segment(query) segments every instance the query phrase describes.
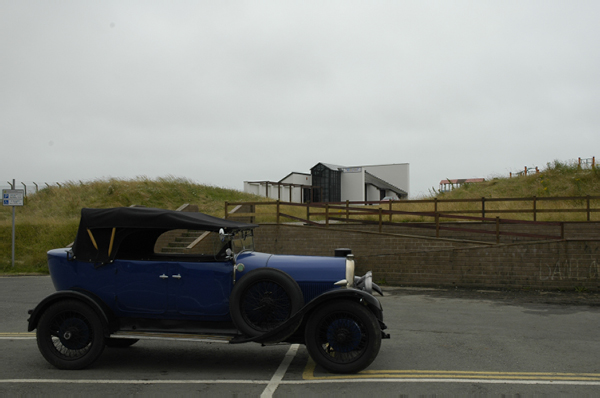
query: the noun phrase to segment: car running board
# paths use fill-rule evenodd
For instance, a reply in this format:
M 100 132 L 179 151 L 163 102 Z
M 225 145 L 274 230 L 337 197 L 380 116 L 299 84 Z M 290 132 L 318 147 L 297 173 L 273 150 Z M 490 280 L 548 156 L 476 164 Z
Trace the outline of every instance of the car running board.
M 129 339 L 142 339 L 165 340 L 191 341 L 200 342 L 225 343 L 229 343 L 235 336 L 214 335 L 204 334 L 178 333 L 153 332 L 133 331 L 119 331 L 110 335 L 110 338 Z

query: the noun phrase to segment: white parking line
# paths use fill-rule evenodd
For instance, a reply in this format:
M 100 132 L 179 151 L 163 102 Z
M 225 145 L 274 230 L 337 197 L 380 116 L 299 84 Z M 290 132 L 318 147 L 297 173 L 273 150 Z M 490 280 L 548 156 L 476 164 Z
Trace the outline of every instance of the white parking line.
M 0 333 L 0 340 L 27 340 L 34 339 L 36 338 L 36 334 L 31 332 L 28 333 L 24 332 L 20 333 L 18 332 L 4 332 Z
M 261 395 L 261 398 L 272 398 L 275 391 L 281 382 L 288 368 L 296 354 L 300 344 L 292 344 L 286 354 L 282 362 L 276 371 L 273 375 L 267 386 Z

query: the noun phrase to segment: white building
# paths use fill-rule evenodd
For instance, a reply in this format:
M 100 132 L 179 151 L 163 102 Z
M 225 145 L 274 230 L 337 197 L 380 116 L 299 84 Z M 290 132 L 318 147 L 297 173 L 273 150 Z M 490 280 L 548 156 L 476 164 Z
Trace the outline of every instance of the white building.
M 389 197 L 402 199 L 408 197 L 409 191 L 409 163 L 381 165 L 355 166 L 350 167 L 323 163 L 319 163 L 312 168 L 310 174 L 292 172 L 278 182 L 266 181 L 244 181 L 244 191 L 250 193 L 275 199 L 300 203 L 309 202 L 376 201 Z

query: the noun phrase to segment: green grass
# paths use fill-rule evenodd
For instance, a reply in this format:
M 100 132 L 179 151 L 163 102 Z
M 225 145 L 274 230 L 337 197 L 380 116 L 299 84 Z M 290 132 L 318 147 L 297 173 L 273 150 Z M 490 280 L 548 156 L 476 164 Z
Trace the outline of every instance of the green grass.
M 73 240 L 78 224 L 80 212 L 83 207 L 102 208 L 137 205 L 177 210 L 184 203 L 197 204 L 201 212 L 219 217 L 224 217 L 224 202 L 266 202 L 267 199 L 230 189 L 198 184 L 183 178 L 168 177 L 153 180 L 145 178 L 126 180 L 115 179 L 86 182 L 67 182 L 58 187 L 49 187 L 27 197 L 25 206 L 16 208 L 16 233 L 15 268 L 11 264 L 12 207 L 0 207 L 0 272 L 9 273 L 36 272 L 47 272 L 46 253 L 50 249 L 65 246 Z M 422 199 L 465 199 L 529 197 L 600 196 L 600 169 L 579 169 L 577 165 L 554 161 L 538 174 L 509 178 L 492 178 L 482 183 L 468 184 L 447 193 L 432 192 L 432 196 Z M 393 204 L 395 210 L 418 212 L 433 212 L 433 203 L 401 201 Z M 544 213 L 539 215 L 538 220 L 549 221 L 576 221 L 585 219 L 585 213 Z M 476 210 L 481 208 L 481 203 L 439 203 L 438 211 Z M 567 209 L 585 207 L 585 200 L 577 202 L 538 202 L 538 208 L 550 208 Z M 257 222 L 275 221 L 275 205 L 257 207 Z M 490 202 L 485 204 L 488 211 L 496 209 L 520 209 L 532 203 L 509 202 L 499 203 Z M 282 202 L 281 211 L 302 218 L 306 215 L 306 208 L 286 206 Z M 409 221 L 413 222 L 432 221 L 431 218 L 416 216 L 393 216 L 396 222 Z M 531 214 L 509 214 L 501 218 L 522 219 L 531 220 Z M 600 200 L 591 200 L 591 208 L 600 208 Z M 343 211 L 333 209 L 331 213 L 343 217 Z M 594 213 L 592 220 L 598 220 L 600 213 Z M 312 220 L 322 220 L 323 216 L 312 216 Z M 281 222 L 294 221 L 282 216 Z M 375 221 L 376 216 L 361 216 Z M 374 210 L 378 206 L 367 206 Z M 323 208 L 313 211 L 324 212 Z
M 440 199 L 464 199 L 485 197 L 490 198 L 539 197 L 556 197 L 596 195 L 600 195 L 600 169 L 596 168 L 580 169 L 577 164 L 561 162 L 556 160 L 547 165 L 540 173 L 510 178 L 493 177 L 482 183 L 466 184 L 449 192 L 441 193 L 433 190 L 431 198 L 436 197 Z
M 19 209 L 20 217 L 37 219 L 42 218 L 78 218 L 82 207 L 99 208 L 118 207 L 136 205 L 169 209 L 176 209 L 184 203 L 198 204 L 202 212 L 219 217 L 224 217 L 224 201 L 260 200 L 260 198 L 235 190 L 197 184 L 182 178 L 167 177 L 154 180 L 143 178 L 139 178 L 132 180 L 122 180 L 118 179 L 100 180 L 86 183 L 69 181 L 58 187 L 51 187 L 40 190 L 37 194 L 31 195 L 26 199 L 25 207 Z M 0 212 L 0 222 L 11 218 L 9 207 Z
M 600 169 L 594 168 L 580 169 L 576 163 L 567 163 L 556 160 L 547 164 L 546 168 L 535 174 L 509 178 L 493 177 L 484 182 L 467 184 L 448 192 L 434 192 L 428 199 L 436 198 L 440 200 L 447 200 L 493 198 L 529 198 L 536 197 L 542 199 L 537 202 L 537 209 L 552 209 L 556 210 L 585 209 L 587 204 L 583 197 L 588 196 L 600 196 Z M 562 213 L 539 213 L 537 221 L 585 221 L 587 216 L 584 212 L 573 213 L 564 212 Z M 533 201 L 521 202 L 486 202 L 486 210 L 531 210 Z M 481 209 L 481 202 L 477 203 L 443 203 L 438 207 L 438 211 L 449 211 L 465 209 Z M 513 214 L 500 215 L 505 218 L 531 220 L 531 213 Z M 582 197 L 582 200 L 568 201 L 542 200 L 557 197 Z M 590 200 L 590 208 L 600 208 L 600 200 Z M 598 212 L 592 215 L 592 220 L 598 220 Z
M 45 219 L 34 223 L 30 222 L 16 222 L 15 235 L 15 266 L 12 268 L 12 225 L 0 224 L 0 250 L 1 256 L 0 271 L 6 273 L 29 273 L 36 272 L 47 273 L 46 252 L 53 248 L 64 247 L 74 239 L 78 225 L 78 220 L 74 219 L 66 220 L 59 220 Z
M 16 208 L 15 249 L 15 266 L 12 268 L 12 207 L 0 207 L 0 272 L 9 273 L 48 272 L 46 262 L 46 252 L 51 249 L 66 246 L 74 240 L 82 207 L 103 208 L 137 205 L 169 209 L 174 210 L 186 203 L 198 205 L 200 211 L 217 217 L 224 217 L 224 201 L 262 201 L 266 199 L 235 190 L 198 184 L 183 178 L 168 177 L 154 180 L 139 178 L 132 180 L 111 179 L 88 182 L 67 182 L 58 187 L 48 187 L 28 196 L 24 206 Z

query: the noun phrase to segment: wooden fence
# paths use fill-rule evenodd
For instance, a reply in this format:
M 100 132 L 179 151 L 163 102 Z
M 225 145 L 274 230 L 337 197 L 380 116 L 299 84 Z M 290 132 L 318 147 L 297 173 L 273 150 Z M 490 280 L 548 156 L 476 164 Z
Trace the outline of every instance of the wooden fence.
M 600 196 L 587 196 L 585 197 L 556 197 L 453 199 L 438 199 L 364 202 L 350 201 L 335 203 L 297 203 L 276 201 L 272 202 L 247 202 L 225 203 L 225 218 L 244 218 L 253 222 L 262 218 L 277 223 L 295 221 L 328 228 L 332 222 L 368 225 L 378 225 L 380 233 L 384 225 L 394 225 L 415 228 L 436 228 L 436 237 L 440 237 L 440 231 L 445 230 L 495 235 L 498 244 L 501 236 L 517 236 L 541 239 L 564 239 L 564 226 L 562 222 L 550 221 L 538 221 L 539 214 L 566 213 L 584 213 L 586 221 L 592 221 L 592 215 L 599 212 Z M 560 226 L 560 235 L 552 235 L 530 234 L 501 230 L 501 226 L 509 224 Z M 495 224 L 495 229 L 481 229 L 466 228 L 449 225 L 450 220 L 477 223 Z M 410 211 L 398 209 L 409 205 L 430 208 L 429 211 Z M 546 208 L 540 204 L 549 202 L 557 202 L 569 208 Z M 465 208 L 450 210 L 441 210 L 442 205 L 451 203 L 460 205 Z M 531 219 L 507 219 L 498 215 L 516 214 Z M 526 207 L 510 208 L 511 203 L 521 202 Z M 265 207 L 270 208 L 265 212 L 258 212 L 257 207 Z M 424 221 L 411 222 L 406 219 L 417 218 Z M 231 213 L 230 207 L 236 208 L 235 216 Z

